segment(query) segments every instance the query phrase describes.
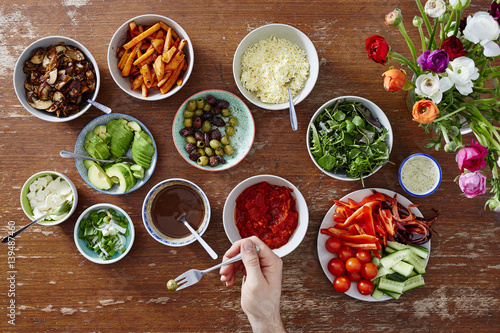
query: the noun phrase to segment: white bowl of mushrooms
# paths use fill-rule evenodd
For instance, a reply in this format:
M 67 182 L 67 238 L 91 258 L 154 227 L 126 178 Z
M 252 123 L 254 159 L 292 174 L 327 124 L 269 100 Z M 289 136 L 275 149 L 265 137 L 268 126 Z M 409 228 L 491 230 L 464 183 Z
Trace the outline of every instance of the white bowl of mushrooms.
M 15 66 L 13 79 L 15 91 L 19 100 L 26 110 L 35 116 L 46 121 L 55 122 L 62 122 L 69 121 L 78 117 L 87 111 L 90 107 L 87 99 L 96 100 L 100 85 L 100 74 L 96 61 L 90 52 L 80 43 L 70 38 L 58 36 L 52 36 L 39 39 L 26 48 L 20 56 Z

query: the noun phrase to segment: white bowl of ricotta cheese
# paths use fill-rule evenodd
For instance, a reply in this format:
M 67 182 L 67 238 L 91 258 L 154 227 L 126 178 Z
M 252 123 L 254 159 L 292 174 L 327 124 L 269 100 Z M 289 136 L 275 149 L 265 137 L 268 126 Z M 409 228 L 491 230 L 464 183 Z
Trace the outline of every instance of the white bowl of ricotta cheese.
M 65 221 L 73 214 L 76 209 L 78 198 L 77 189 L 71 180 L 66 176 L 58 172 L 52 171 L 42 171 L 30 177 L 25 183 L 22 188 L 20 196 L 21 204 L 23 210 L 27 217 L 34 220 L 53 210 L 67 200 L 72 201 L 72 207 L 68 212 L 60 215 L 52 215 L 48 216 L 42 221 L 37 223 L 44 225 L 54 225 L 59 224 Z
M 269 110 L 281 110 L 288 109 L 288 91 L 285 83 L 290 82 L 293 103 L 296 105 L 305 99 L 313 89 L 317 80 L 319 72 L 319 60 L 315 46 L 305 34 L 296 28 L 285 24 L 268 24 L 253 30 L 240 42 L 233 59 L 233 75 L 238 88 L 243 95 L 252 103 L 261 108 Z

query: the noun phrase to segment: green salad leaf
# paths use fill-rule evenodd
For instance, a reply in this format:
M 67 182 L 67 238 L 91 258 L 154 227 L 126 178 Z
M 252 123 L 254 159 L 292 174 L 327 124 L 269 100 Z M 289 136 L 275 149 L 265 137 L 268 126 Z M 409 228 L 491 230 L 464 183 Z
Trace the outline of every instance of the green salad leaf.
M 385 142 L 388 132 L 372 115 L 369 109 L 364 106 L 361 102 L 344 100 L 338 102 L 331 108 L 326 108 L 311 125 L 309 135 L 311 153 L 319 165 L 327 171 L 342 172 L 350 178 L 361 178 L 364 187 L 363 176 L 371 173 L 379 166 L 388 162 L 389 156 L 389 148 Z

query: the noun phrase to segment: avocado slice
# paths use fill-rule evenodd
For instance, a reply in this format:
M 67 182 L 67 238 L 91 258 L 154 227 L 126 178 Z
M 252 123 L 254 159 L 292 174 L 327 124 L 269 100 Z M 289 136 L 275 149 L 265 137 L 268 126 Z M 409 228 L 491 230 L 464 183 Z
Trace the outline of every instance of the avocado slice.
M 119 187 L 120 191 L 125 192 L 129 191 L 136 183 L 136 179 L 133 175 L 128 165 L 124 163 L 116 163 L 106 168 L 106 172 L 107 176 L 111 178 L 113 177 L 117 177 L 119 181 Z
M 108 190 L 112 187 L 114 183 L 112 181 L 103 169 L 96 163 L 93 163 L 88 170 L 88 176 L 89 180 L 91 183 L 93 185 L 97 188 L 103 190 Z
M 101 136 L 99 135 L 107 132 L 107 130 L 106 125 L 99 125 L 94 129 L 94 133 L 99 136 Z
M 86 169 L 88 170 L 92 165 L 97 163 L 97 162 L 89 160 L 83 160 L 83 163 Z
M 133 132 L 125 125 L 121 122 L 116 122 L 113 130 L 113 134 L 111 134 L 110 151 L 114 158 L 117 158 L 122 156 L 127 152 L 134 137 Z
M 152 145 L 152 141 L 151 137 L 144 132 L 135 132 L 134 139 L 131 146 L 132 156 L 135 162 L 141 166 L 145 169 L 149 168 L 151 164 L 152 158 L 155 152 L 154 146 Z
M 132 131 L 137 132 L 141 132 L 142 130 L 139 124 L 135 121 L 129 121 L 127 124 L 127 125 Z

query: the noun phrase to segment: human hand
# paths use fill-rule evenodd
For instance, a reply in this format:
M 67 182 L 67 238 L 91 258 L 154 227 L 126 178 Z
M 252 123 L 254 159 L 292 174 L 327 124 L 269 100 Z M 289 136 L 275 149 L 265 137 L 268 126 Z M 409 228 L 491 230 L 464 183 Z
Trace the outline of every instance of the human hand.
M 230 259 L 239 253 L 242 255 L 242 260 L 222 267 L 220 268 L 221 281 L 226 283 L 227 286 L 233 286 L 237 272 L 241 271 L 243 275 L 241 294 L 241 300 L 242 308 L 249 320 L 254 332 L 285 332 L 281 319 L 279 310 L 280 304 L 282 273 L 282 260 L 263 242 L 258 238 L 252 235 L 252 237 L 235 242 L 229 250 L 224 254 L 223 261 Z M 254 245 L 257 245 L 260 249 L 258 254 Z

